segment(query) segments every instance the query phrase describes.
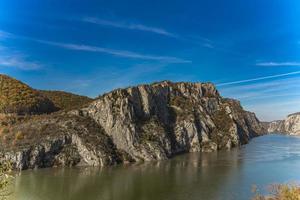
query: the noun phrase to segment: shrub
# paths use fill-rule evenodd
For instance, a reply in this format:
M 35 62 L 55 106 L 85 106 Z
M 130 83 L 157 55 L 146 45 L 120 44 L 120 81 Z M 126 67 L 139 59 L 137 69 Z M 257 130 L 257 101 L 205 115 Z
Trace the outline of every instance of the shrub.
M 8 163 L 0 163 L 0 198 L 1 200 L 5 200 L 11 195 L 12 191 L 10 187 L 11 183 L 12 185 L 13 175 L 12 177 L 9 173 L 11 169 L 11 165 Z
M 255 196 L 251 199 L 254 200 L 300 200 L 300 186 L 296 184 L 274 184 L 276 185 L 271 185 L 269 188 L 269 194 L 267 195 L 262 195 L 258 193 L 256 188 L 254 188 L 254 190 Z
M 18 131 L 16 134 L 15 139 L 18 140 L 22 140 L 24 138 L 24 134 L 22 132 Z
M 9 129 L 10 128 L 4 127 L 2 130 L 2 134 L 8 134 L 10 132 Z

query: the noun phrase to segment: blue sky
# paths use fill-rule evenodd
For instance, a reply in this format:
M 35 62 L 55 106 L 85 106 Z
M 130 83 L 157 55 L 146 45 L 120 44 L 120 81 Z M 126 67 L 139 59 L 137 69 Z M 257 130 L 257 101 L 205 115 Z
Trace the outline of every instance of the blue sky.
M 162 1 L 149 0 L 137 1 L 129 0 L 91 1 L 28 0 L 24 1 L 2 0 L 0 4 L 0 72 L 17 78 L 38 89 L 51 89 L 68 91 L 93 97 L 116 88 L 162 80 L 204 82 L 209 81 L 215 83 L 223 96 L 239 99 L 245 108 L 256 113 L 261 120 L 269 120 L 280 119 L 290 113 L 300 111 L 300 0 L 241 0 L 221 1 L 213 0 L 201 1 L 166 0 Z

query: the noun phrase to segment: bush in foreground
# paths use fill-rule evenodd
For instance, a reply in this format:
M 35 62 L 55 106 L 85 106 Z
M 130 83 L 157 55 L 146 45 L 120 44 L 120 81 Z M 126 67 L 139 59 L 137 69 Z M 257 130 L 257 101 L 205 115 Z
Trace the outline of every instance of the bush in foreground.
M 254 187 L 254 191 L 255 195 L 252 199 L 253 200 L 300 200 L 300 185 L 294 184 L 274 184 L 276 185 L 271 185 L 269 188 L 269 194 L 267 195 L 262 195 L 258 193 L 256 187 Z
M 0 200 L 6 200 L 12 193 L 11 187 L 10 187 L 12 183 L 13 177 L 10 175 L 9 174 L 11 168 L 10 164 L 6 163 L 0 163 Z

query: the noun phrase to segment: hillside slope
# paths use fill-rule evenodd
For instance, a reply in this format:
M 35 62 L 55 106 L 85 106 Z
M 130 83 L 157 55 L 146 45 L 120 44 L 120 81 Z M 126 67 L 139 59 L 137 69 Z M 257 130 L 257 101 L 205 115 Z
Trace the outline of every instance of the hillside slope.
M 0 74 L 0 113 L 5 114 L 29 115 L 40 114 L 48 114 L 56 111 L 63 110 L 69 110 L 82 107 L 84 105 L 90 103 L 93 99 L 83 96 L 61 91 L 52 91 L 38 90 L 34 89 L 27 85 L 15 79 L 5 75 Z
M 5 75 L 0 74 L 0 113 L 4 113 L 29 114 L 36 114 L 49 113 L 53 112 L 57 110 L 54 105 L 49 99 L 27 85 L 17 80 Z
M 54 104 L 59 110 L 70 110 L 78 108 L 87 104 L 94 100 L 88 97 L 74 94 L 65 92 L 63 91 L 52 91 L 40 90 L 39 92 L 44 96 L 51 100 Z

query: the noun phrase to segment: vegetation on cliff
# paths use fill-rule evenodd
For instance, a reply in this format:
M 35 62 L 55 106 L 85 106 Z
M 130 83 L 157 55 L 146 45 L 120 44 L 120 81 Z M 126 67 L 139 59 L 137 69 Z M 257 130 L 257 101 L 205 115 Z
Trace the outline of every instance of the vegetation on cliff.
M 74 94 L 65 92 L 63 91 L 50 91 L 40 90 L 39 92 L 49 99 L 54 103 L 55 107 L 59 109 L 60 110 L 69 110 L 78 108 L 91 102 L 94 99 L 88 98 L 89 97 Z
M 29 114 L 34 114 L 49 113 L 55 111 L 56 109 L 53 103 L 49 99 L 42 95 L 37 91 L 33 89 L 27 85 L 13 78 L 0 74 L 0 113 L 6 113 Z
M 93 100 L 87 97 L 65 92 L 61 91 L 50 91 L 36 90 L 25 84 L 15 79 L 5 75 L 0 74 L 0 113 L 9 114 L 13 113 L 18 115 L 39 114 L 51 113 L 60 110 L 69 110 L 78 108 L 89 103 Z
M 12 182 L 13 178 L 13 176 L 9 174 L 11 167 L 8 163 L 0 163 L 0 200 L 5 200 L 10 196 L 12 192 L 10 186 Z

